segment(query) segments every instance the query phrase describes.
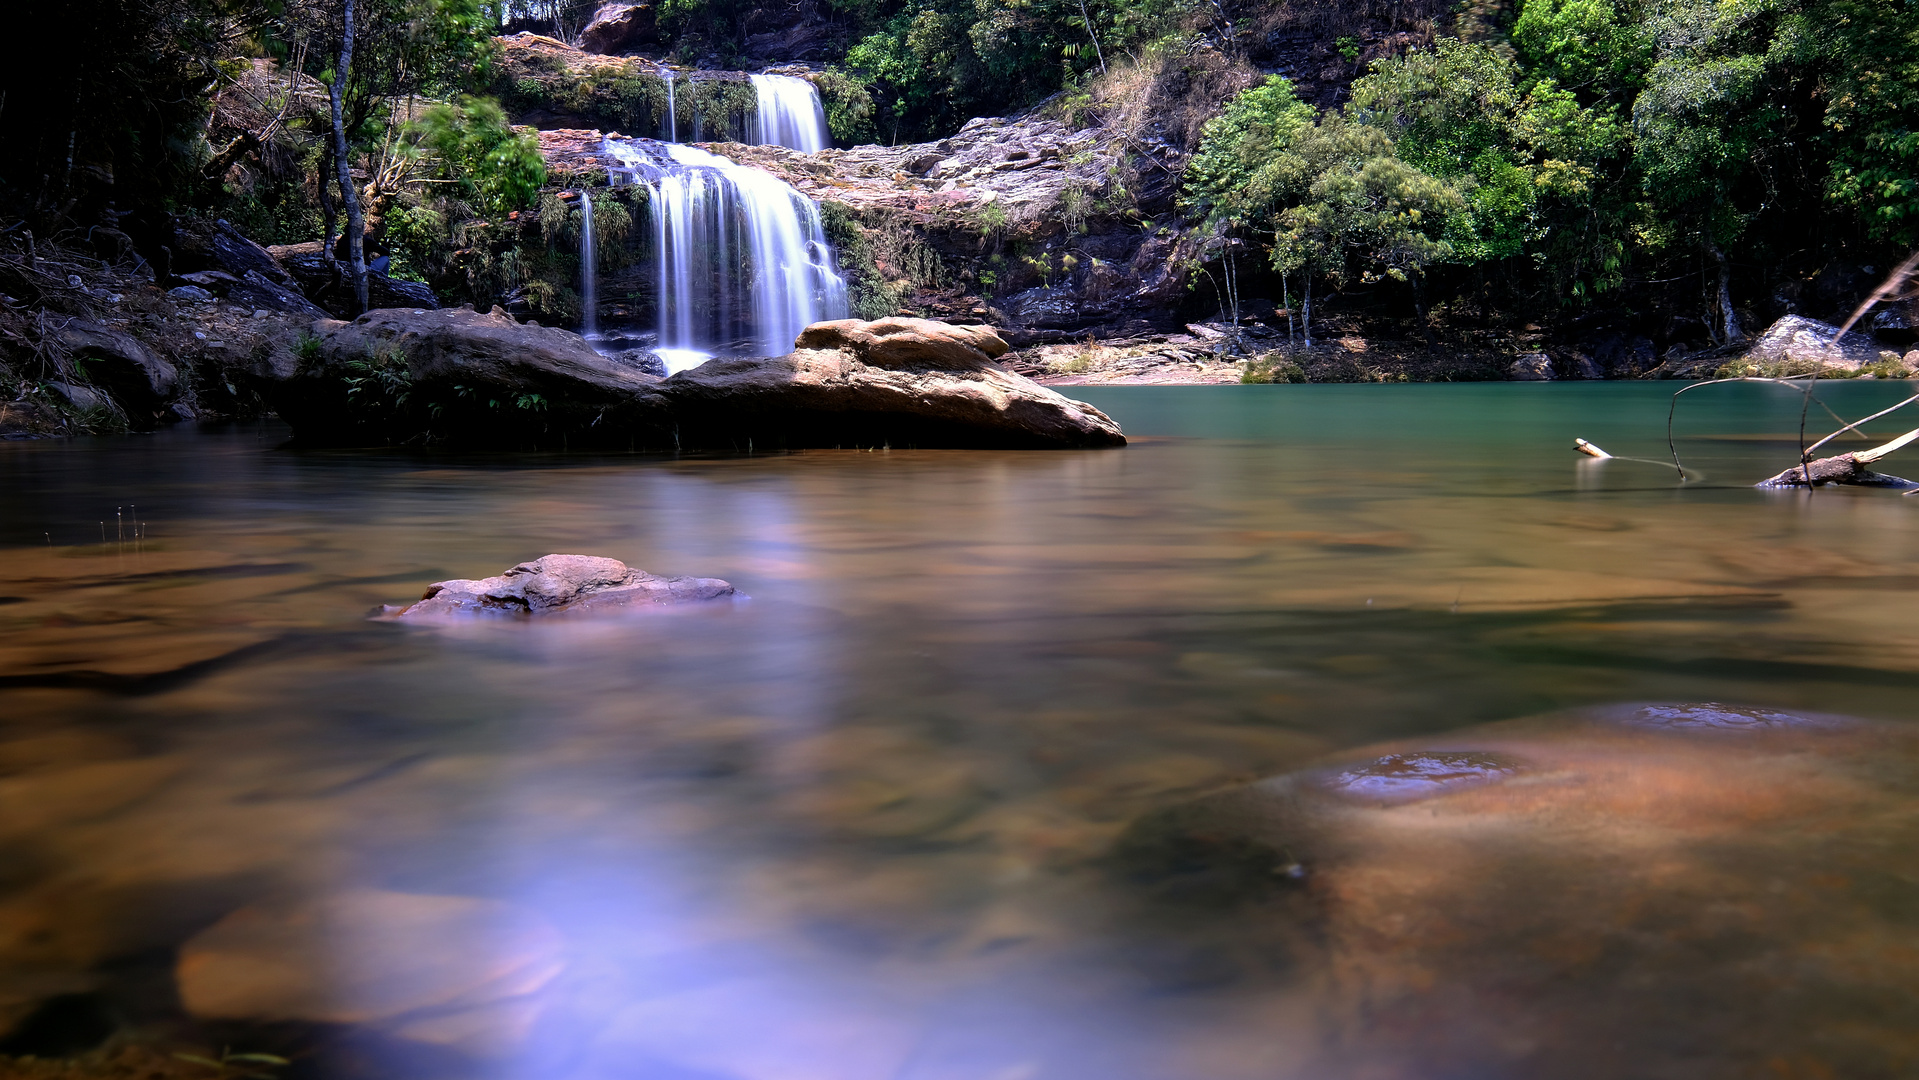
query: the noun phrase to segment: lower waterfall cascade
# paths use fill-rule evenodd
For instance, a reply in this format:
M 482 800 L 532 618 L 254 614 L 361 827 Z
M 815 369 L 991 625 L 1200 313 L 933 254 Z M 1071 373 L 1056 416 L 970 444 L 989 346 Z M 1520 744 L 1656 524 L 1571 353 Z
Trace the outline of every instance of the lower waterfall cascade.
M 658 287 L 658 338 L 655 351 L 670 372 L 692 367 L 744 341 L 759 355 L 784 355 L 807 324 L 849 316 L 848 290 L 824 235 L 818 208 L 801 193 L 772 175 L 691 146 L 609 136 L 601 146 L 610 164 L 609 181 L 615 185 L 638 184 L 648 189 Z
M 724 353 L 785 354 L 806 324 L 849 316 L 848 291 L 822 227 L 818 206 L 772 174 L 679 142 L 672 69 L 661 67 L 667 98 L 666 141 L 610 135 L 602 141 L 610 186 L 640 185 L 647 189 L 656 274 L 657 337 L 651 349 L 670 374 Z M 818 92 L 810 80 L 791 75 L 750 74 L 757 105 L 747 134 L 753 143 L 813 152 L 829 146 L 830 138 Z M 602 337 L 598 316 L 598 261 L 590 191 L 582 190 L 580 254 L 583 337 L 609 342 L 622 336 L 613 328 Z M 698 142 L 702 125 L 696 108 L 692 135 Z

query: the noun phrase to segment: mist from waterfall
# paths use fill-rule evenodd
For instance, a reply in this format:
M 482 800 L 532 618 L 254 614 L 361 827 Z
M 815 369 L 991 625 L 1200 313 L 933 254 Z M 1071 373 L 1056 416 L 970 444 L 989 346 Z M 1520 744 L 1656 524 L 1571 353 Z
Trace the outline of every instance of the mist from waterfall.
M 800 192 L 770 174 L 690 146 L 609 137 L 603 144 L 612 183 L 647 187 L 655 253 L 659 336 L 655 351 L 672 371 L 691 367 L 743 340 L 759 355 L 784 355 L 807 324 L 849 316 L 847 289 L 822 228 L 818 208 Z
M 756 91 L 756 110 L 751 133 L 752 142 L 759 144 L 779 145 L 809 153 L 827 148 L 830 140 L 822 105 L 815 86 L 809 80 L 789 75 L 753 74 L 748 77 Z

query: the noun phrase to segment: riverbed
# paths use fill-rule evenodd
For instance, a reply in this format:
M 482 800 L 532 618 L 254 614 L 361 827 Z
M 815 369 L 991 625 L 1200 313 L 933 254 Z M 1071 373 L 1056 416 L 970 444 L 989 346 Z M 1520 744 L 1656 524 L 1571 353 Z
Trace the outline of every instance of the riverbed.
M 1773 386 L 1712 386 L 1685 395 L 1675 425 L 1686 484 L 1667 462 L 1668 383 L 1070 388 L 1120 421 L 1132 445 L 1094 452 L 842 451 L 700 457 L 288 450 L 277 424 L 0 447 L 0 1026 L 28 1024 L 51 995 L 137 1044 L 269 1050 L 295 1060 L 282 1075 L 761 1080 L 1213 1080 L 1337 1076 L 1907 1076 L 1919 1061 L 1919 874 L 1909 866 L 1919 785 L 1918 499 L 1878 490 L 1758 491 L 1749 486 L 1795 461 L 1802 400 Z M 1631 888 L 1611 861 L 1460 879 L 1394 901 L 1314 893 L 1327 926 L 1373 902 L 1380 937 L 1266 953 L 1286 904 L 1221 907 L 1198 930 L 1141 898 L 1109 854 L 1136 819 L 1234 785 L 1536 715 L 1516 746 L 1555 747 L 1598 709 L 1644 702 L 1722 703 L 1826 726 L 1746 770 L 1628 740 L 1607 759 L 1666 769 L 1676 790 L 1793 787 L 1787 758 L 1817 772 L 1817 804 L 1768 816 L 1737 800 L 1711 803 L 1712 828 L 1639 846 Z M 727 578 L 748 600 L 622 620 L 433 629 L 367 620 L 441 578 L 485 576 L 551 551 L 611 556 L 651 572 Z M 314 906 L 334 913 L 306 971 L 273 975 L 307 1014 L 191 1021 L 175 980 L 209 929 Z M 518 984 L 461 986 L 393 1007 L 352 1000 L 421 966 L 450 971 L 492 949 Z M 421 914 L 399 937 L 366 929 L 424 897 L 473 904 L 511 932 L 466 936 Z M 1905 382 L 1822 385 L 1831 407 L 1855 418 L 1903 398 Z M 1409 911 L 1450 915 L 1444 950 L 1387 932 Z M 1471 912 L 1546 911 L 1520 941 Z M 1792 832 L 1763 864 L 1723 853 Z M 1574 454 L 1575 436 L 1622 456 L 1605 462 Z M 1814 405 L 1805 428 L 1815 439 L 1835 426 Z

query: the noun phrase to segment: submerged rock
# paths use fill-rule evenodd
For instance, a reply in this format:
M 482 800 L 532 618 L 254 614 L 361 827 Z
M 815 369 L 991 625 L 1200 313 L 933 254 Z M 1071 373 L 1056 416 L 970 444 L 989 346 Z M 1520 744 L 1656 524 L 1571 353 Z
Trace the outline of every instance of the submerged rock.
M 1919 773 L 1919 744 L 1904 728 L 1824 714 L 1698 702 L 1624 705 L 1476 726 L 1425 743 L 1360 749 L 1343 763 L 1271 778 L 1147 814 L 1131 825 L 1111 857 L 1140 908 L 1126 931 L 1144 944 L 1134 960 L 1156 982 L 1192 980 L 1197 957 L 1208 982 L 1298 979 L 1319 1011 L 1365 1036 L 1330 1040 L 1299 1075 L 1621 1076 L 1655 1074 L 1702 1042 L 1734 1061 L 1784 1060 L 1831 1050 L 1821 1039 L 1852 1015 L 1850 1001 L 1883 999 L 1911 982 L 1910 966 L 1882 960 L 1909 939 L 1917 887 L 1884 861 L 1919 839 L 1919 828 L 1903 810 Z M 1919 1023 L 1919 1006 L 1906 999 L 1846 1041 L 1847 1074 L 1895 1073 L 1904 1060 L 1878 1040 Z M 1692 1075 L 1735 1076 L 1740 1070 L 1688 1065 Z
M 393 618 L 520 617 L 670 605 L 735 597 L 736 589 L 721 579 L 684 577 L 663 578 L 630 568 L 615 559 L 581 555 L 553 554 L 515 566 L 498 576 L 482 579 L 457 579 L 433 583 L 419 601 L 393 614 Z
M 480 1057 L 517 1048 L 539 1015 L 539 993 L 566 969 L 565 941 L 553 926 L 532 911 L 489 899 L 358 889 L 298 902 L 258 904 L 239 909 L 187 941 L 180 951 L 175 974 L 182 1005 L 190 1015 L 203 1020 L 367 1025 L 399 1039 L 453 1047 Z

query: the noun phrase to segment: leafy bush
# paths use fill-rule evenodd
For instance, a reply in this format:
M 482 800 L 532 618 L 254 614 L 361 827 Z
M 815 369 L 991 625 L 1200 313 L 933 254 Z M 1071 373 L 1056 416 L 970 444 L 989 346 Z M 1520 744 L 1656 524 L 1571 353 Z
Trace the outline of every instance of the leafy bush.
M 461 193 L 490 214 L 497 216 L 530 205 L 547 177 L 536 133 L 513 129 L 496 100 L 467 96 L 454 103 L 434 105 L 408 128 L 418 147 L 437 156 L 441 178 L 455 181 Z

